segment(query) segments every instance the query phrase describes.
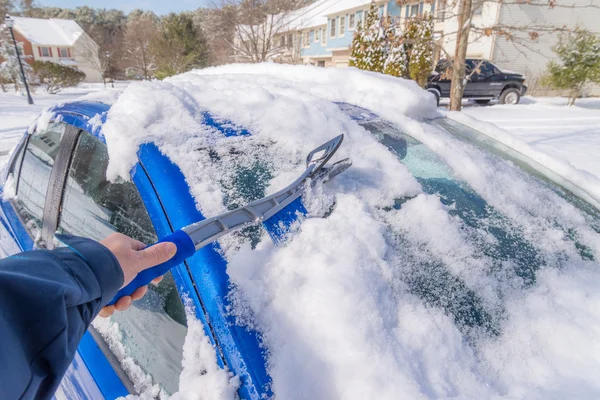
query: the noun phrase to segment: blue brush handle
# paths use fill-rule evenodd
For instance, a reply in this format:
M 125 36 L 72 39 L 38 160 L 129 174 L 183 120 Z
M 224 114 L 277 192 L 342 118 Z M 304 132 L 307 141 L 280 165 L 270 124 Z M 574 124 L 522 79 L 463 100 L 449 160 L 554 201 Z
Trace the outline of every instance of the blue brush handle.
M 181 230 L 179 230 L 161 239 L 158 243 L 167 242 L 173 242 L 177 247 L 177 252 L 169 261 L 151 268 L 145 270 L 138 274 L 135 279 L 126 286 L 119 290 L 115 296 L 107 305 L 114 305 L 118 299 L 124 296 L 129 296 L 138 288 L 149 284 L 154 279 L 163 275 L 173 268 L 182 263 L 194 254 L 196 250 L 193 242 L 189 235 Z

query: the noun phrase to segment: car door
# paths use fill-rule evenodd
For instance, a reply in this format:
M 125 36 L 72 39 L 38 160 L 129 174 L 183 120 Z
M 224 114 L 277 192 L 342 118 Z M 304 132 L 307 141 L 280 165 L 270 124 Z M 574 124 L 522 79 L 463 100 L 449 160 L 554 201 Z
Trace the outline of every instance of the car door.
M 114 315 L 109 319 L 96 319 L 92 325 L 93 337 L 107 355 L 112 367 L 118 372 L 129 392 L 138 393 L 154 390 L 167 395 L 177 392 L 182 366 L 182 348 L 187 331 L 186 316 L 173 275 L 169 271 L 158 286 L 150 285 L 148 292 L 144 298 L 134 303 L 129 310 Z M 106 176 L 108 153 L 106 146 L 99 138 L 83 130 L 79 130 L 64 182 L 64 189 L 61 199 L 55 231 L 100 240 L 114 232 L 122 233 L 150 245 L 157 241 L 157 233 L 135 182 L 119 179 L 110 182 Z M 81 354 L 84 362 L 95 362 L 92 355 Z
M 446 60 L 441 60 L 437 65 L 435 70 L 436 74 L 432 79 L 432 82 L 434 82 L 440 87 L 441 97 L 449 97 L 450 93 L 451 83 L 451 74 L 450 63 Z
M 486 61 L 473 61 L 475 70 L 472 76 L 470 85 L 473 85 L 473 96 L 481 98 L 490 98 L 497 97 L 500 93 L 500 89 L 503 84 L 498 81 L 498 72 L 494 65 Z
M 72 149 L 77 129 L 70 125 L 60 122 L 53 122 L 43 129 L 38 129 L 30 135 L 24 136 L 9 164 L 2 189 L 3 193 L 1 206 L 2 218 L 2 225 L 0 229 L 3 256 L 7 256 L 18 252 L 47 247 L 47 243 L 43 238 L 44 223 L 52 219 L 50 211 L 52 200 L 50 193 L 54 193 L 60 185 L 59 172 L 65 170 L 64 160 L 68 160 L 69 153 Z M 67 380 L 71 383 L 66 391 L 59 390 L 57 397 L 68 398 L 97 398 L 100 393 L 119 395 L 127 394 L 127 391 L 102 391 L 91 376 L 78 351 L 72 365 L 67 372 Z M 95 357 L 97 369 L 103 368 L 107 362 L 101 353 Z M 105 373 L 105 382 L 110 384 L 110 374 Z M 120 383 L 112 368 L 108 369 L 120 385 Z M 86 335 L 83 341 L 92 349 Z
M 465 67 L 465 73 L 466 83 L 465 88 L 463 93 L 463 97 L 477 97 L 477 81 L 478 77 L 476 72 L 473 72 L 477 62 L 473 60 L 466 60 Z
M 45 247 L 42 242 L 42 227 L 45 213 L 46 196 L 56 160 L 57 160 L 62 140 L 70 126 L 64 123 L 50 123 L 47 128 L 39 130 L 25 137 L 16 154 L 12 159 L 6 180 L 3 188 L 2 205 L 3 218 L 2 225 L 2 246 L 5 255 L 10 255 L 20 251 L 32 250 L 37 243 L 37 247 Z

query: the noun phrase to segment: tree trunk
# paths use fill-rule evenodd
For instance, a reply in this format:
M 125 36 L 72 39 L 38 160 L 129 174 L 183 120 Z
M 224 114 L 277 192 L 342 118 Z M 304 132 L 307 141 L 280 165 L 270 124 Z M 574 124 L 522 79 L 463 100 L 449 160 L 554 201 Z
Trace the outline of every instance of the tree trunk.
M 462 98 L 466 82 L 465 77 L 465 62 L 467 51 L 469 35 L 471 27 L 472 4 L 472 0 L 460 0 L 458 12 L 458 24 L 455 54 L 453 62 L 450 96 L 450 110 L 455 111 L 460 111 L 462 104 Z

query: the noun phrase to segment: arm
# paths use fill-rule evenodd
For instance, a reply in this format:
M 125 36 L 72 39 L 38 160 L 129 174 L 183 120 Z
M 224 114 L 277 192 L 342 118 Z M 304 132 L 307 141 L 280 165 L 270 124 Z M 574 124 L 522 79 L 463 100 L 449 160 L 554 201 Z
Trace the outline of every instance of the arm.
M 104 245 L 92 240 L 69 236 L 59 237 L 68 247 L 49 251 L 40 250 L 22 253 L 0 261 L 0 372 L 0 397 L 8 399 L 17 398 L 50 398 L 59 384 L 76 351 L 78 344 L 89 325 L 106 303 L 110 301 L 120 288 L 132 280 L 138 272 L 169 259 L 172 248 L 168 244 L 155 250 L 148 249 L 141 251 L 143 244 L 116 233 L 103 241 Z M 115 305 L 118 310 L 127 308 L 131 303 L 131 298 L 123 298 Z

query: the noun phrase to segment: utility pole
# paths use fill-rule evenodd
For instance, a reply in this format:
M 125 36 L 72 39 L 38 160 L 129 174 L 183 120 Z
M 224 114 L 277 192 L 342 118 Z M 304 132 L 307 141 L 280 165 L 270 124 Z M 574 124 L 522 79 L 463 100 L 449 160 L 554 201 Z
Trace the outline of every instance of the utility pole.
M 23 67 L 18 48 L 13 29 L 14 25 L 14 21 L 11 16 L 7 14 L 4 19 L 5 23 L 9 29 L 11 34 L 12 39 L 15 47 L 16 55 L 19 64 L 22 77 L 26 89 L 28 101 L 28 104 L 33 105 L 34 103 L 32 98 L 30 92 L 26 78 L 25 72 Z

